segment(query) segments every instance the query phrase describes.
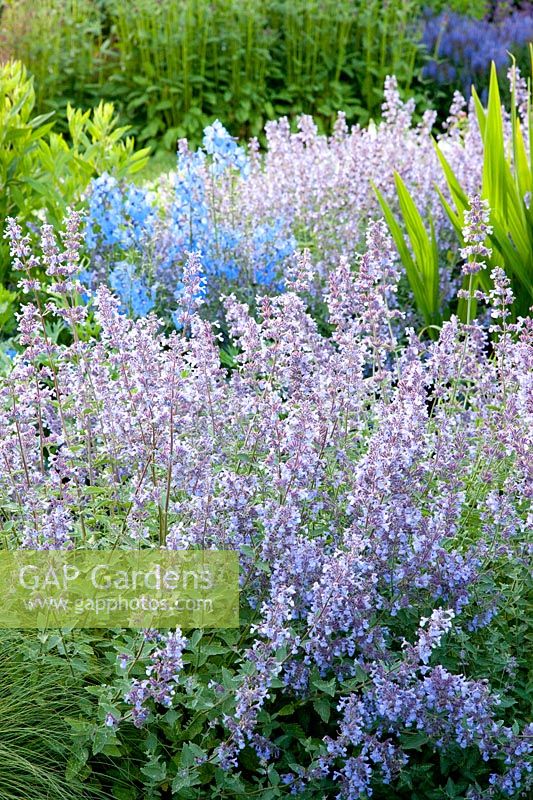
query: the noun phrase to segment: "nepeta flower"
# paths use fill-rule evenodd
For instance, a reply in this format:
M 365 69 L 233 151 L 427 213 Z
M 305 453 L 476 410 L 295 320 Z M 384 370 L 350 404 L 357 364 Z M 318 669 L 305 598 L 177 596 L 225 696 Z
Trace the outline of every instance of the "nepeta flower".
M 420 621 L 420 633 L 417 648 L 418 654 L 422 662 L 426 664 L 429 662 L 433 648 L 440 646 L 442 637 L 452 628 L 452 621 L 455 617 L 455 613 L 452 609 L 444 610 L 437 609 L 433 611 L 430 618 L 422 618 Z
M 149 700 L 166 707 L 170 707 L 183 666 L 182 656 L 187 643 L 179 629 L 164 637 L 150 655 L 149 663 L 146 669 L 147 679 L 133 679 L 129 690 L 125 696 L 125 700 L 131 707 L 132 718 L 136 727 L 141 727 L 147 720 L 149 713 Z
M 467 262 L 463 265 L 463 273 L 468 274 L 474 274 L 486 267 L 486 262 L 477 259 L 490 258 L 493 249 L 487 247 L 484 243 L 488 236 L 492 233 L 493 229 L 489 223 L 490 217 L 490 208 L 487 200 L 483 200 L 476 195 L 470 198 L 470 209 L 464 213 L 464 224 L 462 231 L 465 247 L 460 250 L 461 257 Z

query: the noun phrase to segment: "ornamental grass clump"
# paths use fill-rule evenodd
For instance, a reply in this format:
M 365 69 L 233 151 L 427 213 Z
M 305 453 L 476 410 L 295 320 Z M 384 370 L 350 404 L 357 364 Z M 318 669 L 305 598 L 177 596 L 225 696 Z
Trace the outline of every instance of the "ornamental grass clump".
M 96 781 L 91 787 L 73 774 L 66 778 L 76 745 L 70 721 L 91 705 L 79 674 L 75 674 L 67 659 L 57 658 L 46 649 L 47 637 L 36 633 L 2 630 L 0 634 L 0 797 L 4 800 L 19 800 L 23 796 L 51 800 L 103 800 L 104 795 L 100 792 Z
M 20 350 L 0 388 L 0 487 L 3 547 L 227 549 L 240 552 L 241 626 L 239 630 L 113 633 L 117 662 L 99 689 L 101 718 L 97 742 L 128 758 L 132 726 L 146 763 L 132 785 L 132 797 L 159 797 L 164 790 L 196 799 L 254 792 L 270 798 L 286 793 L 345 798 L 408 796 L 430 784 L 443 787 L 459 770 L 465 797 L 489 797 L 524 792 L 530 779 L 531 731 L 523 698 L 527 657 L 522 648 L 527 531 L 531 528 L 532 365 L 531 319 L 509 322 L 510 288 L 504 272 L 493 273 L 494 288 L 484 299 L 492 313 L 494 341 L 490 351 L 487 331 L 476 321 L 447 320 L 435 341 L 423 342 L 409 329 L 403 345 L 395 333 L 402 314 L 395 300 L 398 278 L 392 243 L 382 222 L 370 223 L 357 274 L 342 259 L 330 273 L 325 297 L 331 336 L 324 338 L 303 301 L 315 276 L 307 259 L 298 260 L 285 294 L 257 297 L 257 316 L 232 294 L 223 301 L 234 354 L 230 369 L 221 367 L 219 328 L 200 317 L 201 259 L 191 255 L 179 304 L 180 331 L 165 335 L 155 314 L 133 322 L 107 287 L 100 284 L 92 297 L 99 336 L 89 339 L 84 328 L 85 309 L 78 297 L 80 217 L 71 215 L 60 245 L 49 227 L 42 228 L 42 255 L 36 255 L 14 220 L 9 221 L 10 247 L 29 299 L 19 316 Z M 71 329 L 67 344 L 50 336 L 54 319 Z M 36 270 L 54 281 L 44 302 Z

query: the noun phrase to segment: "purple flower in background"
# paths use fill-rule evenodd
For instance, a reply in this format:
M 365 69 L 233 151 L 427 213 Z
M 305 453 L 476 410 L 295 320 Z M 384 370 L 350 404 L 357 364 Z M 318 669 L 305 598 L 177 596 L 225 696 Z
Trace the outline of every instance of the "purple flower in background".
M 436 15 L 427 10 L 422 40 L 431 59 L 424 69 L 425 76 L 438 83 L 459 86 L 468 99 L 473 85 L 485 84 L 492 60 L 500 72 L 510 65 L 509 53 L 516 54 L 526 49 L 529 43 L 533 42 L 533 9 L 528 4 L 523 10 L 507 7 L 491 19 L 487 18 L 477 19 L 448 10 Z

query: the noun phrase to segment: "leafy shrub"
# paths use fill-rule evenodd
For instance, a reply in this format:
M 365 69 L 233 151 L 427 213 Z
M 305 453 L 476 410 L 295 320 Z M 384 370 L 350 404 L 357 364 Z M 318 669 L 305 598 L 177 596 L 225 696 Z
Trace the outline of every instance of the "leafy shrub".
M 330 273 L 326 298 L 331 336 L 324 339 L 302 300 L 314 277 L 303 263 L 285 294 L 259 299 L 257 320 L 232 295 L 224 301 L 232 346 L 230 370 L 221 369 L 218 328 L 198 317 L 200 272 L 194 256 L 189 263 L 180 304 L 182 332 L 164 336 L 153 315 L 135 322 L 120 313 L 118 301 L 101 285 L 93 298 L 99 336 L 86 338 L 76 276 L 80 267 L 80 218 L 74 214 L 67 223 L 62 250 L 49 226 L 42 227 L 42 256 L 36 256 L 12 219 L 8 228 L 15 267 L 28 271 L 23 287 L 29 294 L 41 290 L 35 271 L 44 270 L 55 286 L 42 306 L 29 301 L 20 317 L 20 351 L 0 388 L 0 453 L 7 468 L 0 473 L 4 545 L 35 548 L 90 547 L 220 548 L 240 551 L 242 630 L 117 636 L 115 671 L 100 688 L 100 724 L 85 731 L 96 752 L 121 753 L 123 761 L 146 754 L 131 782 L 127 798 L 257 796 L 273 799 L 293 790 L 305 796 L 376 797 L 512 796 L 527 790 L 532 746 L 524 696 L 526 657 L 521 641 L 526 539 L 531 522 L 531 320 L 509 324 L 510 286 L 504 272 L 495 269 L 488 302 L 496 339 L 491 353 L 484 328 L 472 319 L 465 326 L 452 316 L 435 342 L 424 344 L 411 331 L 403 348 L 395 336 L 397 275 L 392 246 L 382 223 L 371 224 L 357 275 L 344 260 Z M 484 212 L 468 220 L 468 271 L 481 270 Z M 72 329 L 71 344 L 59 345 L 48 334 L 55 321 Z
M 31 118 L 34 102 L 33 84 L 22 64 L 14 62 L 3 66 L 0 71 L 1 90 L 0 95 L 0 134 L 1 138 L 0 159 L 1 192 L 0 197 L 0 218 L 4 221 L 9 214 L 31 213 L 45 190 L 45 178 L 35 174 L 35 163 L 34 152 L 40 139 L 50 132 L 52 124 L 46 123 L 47 117 L 42 116 Z M 0 261 L 3 279 L 8 268 L 6 254 Z M 34 200 L 33 206 L 27 199 L 33 196 Z
M 20 62 L 8 62 L 0 67 L 0 219 L 5 220 L 8 215 L 16 215 L 30 225 L 35 225 L 43 213 L 55 225 L 61 220 L 69 204 L 78 202 L 91 178 L 107 170 L 120 177 L 131 176 L 147 162 L 147 150 L 135 151 L 133 138 L 124 139 L 127 128 L 118 127 L 112 104 L 101 104 L 91 111 L 83 111 L 67 107 L 67 120 L 70 142 L 62 135 L 53 132 L 49 115 L 32 117 L 35 101 L 33 79 Z M 3 240 L 0 252 L 0 282 L 9 281 L 9 259 Z

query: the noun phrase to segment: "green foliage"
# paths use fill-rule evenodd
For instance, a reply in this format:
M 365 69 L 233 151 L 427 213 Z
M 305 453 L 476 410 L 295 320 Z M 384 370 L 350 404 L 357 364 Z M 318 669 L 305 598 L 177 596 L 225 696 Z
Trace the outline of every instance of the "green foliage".
M 488 263 L 491 267 L 502 266 L 511 278 L 515 301 L 512 309 L 515 314 L 527 314 L 533 303 L 533 209 L 529 200 L 533 195 L 533 145 L 528 149 L 512 90 L 511 139 L 508 143 L 505 138 L 503 114 L 496 69 L 493 63 L 491 70 L 488 104 L 486 110 L 474 89 L 473 96 L 484 149 L 482 196 L 488 200 L 491 210 L 491 224 L 493 231 L 489 238 L 492 256 Z M 380 192 L 374 187 L 384 215 L 399 252 L 419 312 L 428 326 L 437 325 L 442 321 L 443 310 L 439 293 L 439 252 L 431 219 L 429 233 L 408 189 L 396 172 L 395 179 L 402 224 L 396 218 L 390 206 Z M 440 189 L 435 187 L 457 235 L 460 245 L 464 246 L 462 231 L 465 213 L 470 208 L 467 194 L 439 146 L 435 142 L 435 150 L 441 164 L 452 201 L 451 205 Z M 492 288 L 488 270 L 482 270 L 472 278 L 472 289 L 480 287 L 486 292 Z M 467 317 L 467 300 L 459 300 L 458 315 L 463 322 Z M 533 129 L 533 107 L 530 96 L 528 107 L 529 129 Z M 465 277 L 462 289 L 468 290 L 469 277 Z M 404 229 L 410 244 L 405 240 Z
M 431 334 L 435 334 L 435 327 L 442 321 L 441 310 L 441 300 L 439 290 L 439 258 L 437 242 L 432 222 L 430 222 L 430 234 L 426 230 L 422 217 L 400 175 L 395 171 L 394 177 L 403 224 L 410 242 L 409 247 L 399 224 L 390 206 L 378 189 L 374 187 L 385 218 L 397 247 L 415 300 L 416 306 Z
M 189 643 L 184 656 L 184 676 L 179 680 L 172 708 L 153 710 L 145 727 L 139 731 L 132 725 L 122 699 L 130 687 L 131 678 L 144 678 L 148 646 L 135 631 L 115 631 L 113 640 L 91 643 L 91 653 L 98 653 L 100 670 L 106 670 L 101 685 L 89 689 L 98 704 L 97 713 L 75 725 L 80 772 L 97 768 L 99 758 L 109 759 L 104 778 L 92 773 L 91 781 L 121 800 L 152 800 L 166 798 L 198 800 L 252 796 L 275 798 L 291 796 L 280 775 L 319 753 L 324 735 L 333 736 L 338 725 L 338 700 L 348 692 L 363 692 L 367 676 L 361 669 L 350 679 L 322 678 L 316 669 L 311 674 L 309 691 L 303 699 L 285 696 L 282 679 L 272 679 L 271 700 L 264 705 L 258 719 L 259 730 L 274 741 L 280 749 L 279 761 L 264 766 L 250 747 L 241 753 L 239 770 L 227 773 L 210 757 L 213 750 L 225 737 L 217 721 L 224 713 L 232 714 L 234 695 L 245 674 L 253 673 L 253 666 L 240 657 L 253 642 L 250 626 L 255 621 L 252 612 L 242 605 L 240 630 L 187 632 Z M 531 579 L 525 564 L 491 559 L 494 576 L 477 588 L 481 609 L 497 596 L 500 611 L 490 625 L 471 630 L 467 618 L 435 653 L 435 661 L 453 671 L 474 678 L 488 678 L 495 691 L 501 693 L 508 718 L 521 725 L 528 721 L 529 707 L 528 683 L 531 669 L 523 643 L 531 636 L 527 600 Z M 464 800 L 467 789 L 477 782 L 485 783 L 491 768 L 472 747 L 465 750 L 453 745 L 440 754 L 434 751 L 426 734 L 406 729 L 401 741 L 410 761 L 392 786 L 375 787 L 374 796 L 380 800 L 443 800 L 453 797 Z M 310 800 L 323 794 L 312 782 L 302 797 Z M 104 725 L 107 714 L 123 720 L 118 728 Z M 481 479 L 471 487 L 472 496 L 487 492 Z M 117 663 L 117 655 L 128 655 L 130 667 L 123 671 Z M 401 621 L 407 628 L 416 622 L 416 615 L 408 611 Z M 288 655 L 282 649 L 275 656 L 281 663 Z M 85 633 L 75 632 L 79 640 L 86 639 Z M 477 525 L 472 526 L 472 534 L 475 538 Z
M 96 96 L 115 102 L 141 141 L 173 149 L 177 138 L 186 136 L 197 142 L 206 123 L 218 115 L 235 135 L 259 135 L 267 119 L 286 114 L 312 113 L 327 128 L 339 109 L 345 110 L 349 121 L 364 121 L 379 113 L 385 75 L 395 73 L 403 89 L 411 86 L 420 49 L 418 20 L 424 4 L 421 0 L 285 0 L 224 0 L 214 3 L 198 0 L 45 0 L 34 14 L 34 4 L 28 0 L 11 0 L 4 13 L 5 51 L 22 60 L 36 75 L 38 110 L 63 109 L 67 101 L 84 106 L 92 104 Z
M 53 124 L 47 121 L 50 115 L 31 117 L 35 101 L 33 82 L 21 62 L 9 62 L 0 69 L 0 217 L 5 218 L 8 214 L 18 213 L 28 207 L 28 196 L 42 191 L 43 182 L 35 174 L 36 160 L 35 156 L 39 141 L 51 132 Z
M 448 10 L 463 15 L 479 19 L 483 18 L 486 14 L 490 12 L 493 4 L 490 0 L 428 0 L 425 6 L 435 14 Z
M 106 171 L 121 177 L 133 174 L 147 164 L 147 149 L 135 152 L 133 138 L 124 138 L 127 128 L 118 127 L 112 104 L 102 103 L 95 109 L 84 112 L 67 107 L 68 138 L 52 131 L 51 114 L 32 116 L 36 100 L 33 79 L 20 62 L 12 61 L 0 66 L 0 220 L 4 221 L 7 216 L 16 216 L 27 222 L 35 222 L 43 213 L 52 224 L 59 224 L 68 206 L 77 203 L 92 177 Z M 9 261 L 7 245 L 2 239 L 0 243 L 0 285 L 9 279 Z
M 78 779 L 65 780 L 65 773 L 73 745 L 69 718 L 86 711 L 87 702 L 83 700 L 84 693 L 80 681 L 76 681 L 66 659 L 48 653 L 46 643 L 35 636 L 22 635 L 16 632 L 0 631 L 0 800 L 20 800 L 24 797 L 40 800 L 86 800 L 90 797 L 101 796 L 97 789 L 92 790 Z
M 6 0 L 0 3 L 2 14 L 2 30 L 0 40 L 3 52 L 13 59 L 23 61 L 35 77 L 36 105 L 39 110 L 60 110 L 63 114 L 68 103 L 88 105 L 93 103 L 94 95 L 89 88 L 93 79 L 95 52 L 99 52 L 99 45 L 102 41 L 102 26 L 101 3 L 93 0 L 17 0 Z
M 1 285 L 0 286 L 0 335 L 3 338 L 13 333 L 15 328 L 15 312 L 17 296 L 17 293 L 8 290 Z
M 490 247 L 494 250 L 489 265 L 503 267 L 512 279 L 512 286 L 515 296 L 514 311 L 518 314 L 526 314 L 533 303 L 533 209 L 530 202 L 533 191 L 533 157 L 531 141 L 529 152 L 526 147 L 522 124 L 515 105 L 513 92 L 511 114 L 511 142 L 507 143 L 504 132 L 503 115 L 495 65 L 492 64 L 487 108 L 485 110 L 475 90 L 473 95 L 484 148 L 482 195 L 490 203 L 493 232 L 489 237 Z M 455 209 L 439 191 L 443 204 L 461 243 L 464 212 L 469 206 L 467 195 L 440 149 L 435 147 L 444 172 Z M 483 289 L 490 288 L 490 281 L 485 270 L 475 276 Z M 533 112 L 530 89 L 528 108 L 529 130 L 532 130 Z

